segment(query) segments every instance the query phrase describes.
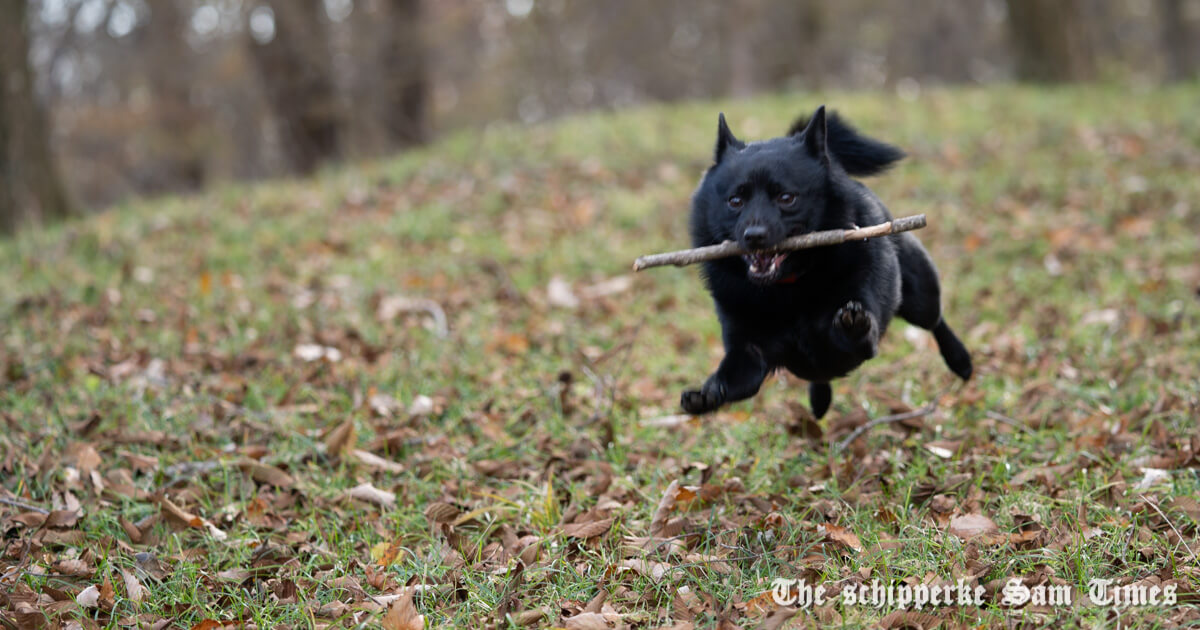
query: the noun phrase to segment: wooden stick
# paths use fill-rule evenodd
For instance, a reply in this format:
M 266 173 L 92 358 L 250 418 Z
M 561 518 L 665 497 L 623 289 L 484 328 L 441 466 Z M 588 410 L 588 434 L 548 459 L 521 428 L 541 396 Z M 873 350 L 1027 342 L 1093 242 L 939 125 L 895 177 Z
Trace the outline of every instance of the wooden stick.
M 0 504 L 16 507 L 41 514 L 49 514 L 50 511 L 35 505 L 30 504 L 19 500 L 0 497 Z
M 836 452 L 840 452 L 861 435 L 873 428 L 882 424 L 886 424 L 929 415 L 936 410 L 940 394 L 924 406 L 920 408 L 906 412 L 884 416 L 874 419 L 858 427 L 836 445 Z
M 901 218 L 877 225 L 854 229 L 819 231 L 792 237 L 769 249 L 756 253 L 776 253 L 837 244 L 888 235 L 926 227 L 926 218 L 924 214 L 920 214 Z M 634 272 L 654 267 L 670 265 L 685 266 L 700 262 L 752 253 L 742 249 L 735 241 L 726 241 L 717 245 L 642 256 L 636 259 L 633 266 Z

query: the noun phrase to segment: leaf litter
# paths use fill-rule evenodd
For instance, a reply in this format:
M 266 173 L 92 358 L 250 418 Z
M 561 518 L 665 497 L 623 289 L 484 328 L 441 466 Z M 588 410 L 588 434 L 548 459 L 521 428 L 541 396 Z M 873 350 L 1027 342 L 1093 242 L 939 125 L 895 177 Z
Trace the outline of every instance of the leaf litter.
M 927 204 L 935 221 L 923 236 L 946 273 L 946 303 L 979 361 L 977 379 L 943 395 L 942 367 L 922 336 L 892 331 L 879 358 L 839 386 L 839 406 L 821 422 L 799 405 L 803 384 L 779 374 L 756 399 L 702 419 L 678 414 L 677 391 L 715 366 L 721 346 L 698 281 L 677 269 L 632 279 L 627 260 L 679 240 L 689 182 L 647 174 L 703 166 L 708 149 L 686 116 L 651 120 L 672 145 L 608 163 L 558 147 L 552 130 L 523 130 L 532 153 L 459 162 L 435 150 L 395 169 L 256 188 L 244 200 L 174 201 L 151 220 L 103 216 L 46 239 L 38 251 L 3 246 L 6 335 L 0 341 L 0 531 L 0 613 L 17 624 L 202 628 L 290 626 L 661 628 L 814 626 L 969 627 L 1083 614 L 1107 622 L 1104 608 L 993 607 L 1009 579 L 1036 586 L 1112 577 L 1124 585 L 1177 585 L 1183 602 L 1196 602 L 1198 535 L 1197 340 L 1194 186 L 1186 177 L 1198 154 L 1175 119 L 1134 124 L 1104 116 L 1038 119 L 1034 112 L 1069 112 L 1094 95 L 1055 95 L 995 94 L 983 106 L 1043 130 L 1047 137 L 1000 134 L 969 124 L 949 135 L 931 118 L 898 125 L 896 142 L 913 145 L 913 162 L 878 183 L 897 204 Z M 967 583 L 987 590 L 988 606 L 899 611 L 866 607 L 780 608 L 769 595 L 773 577 L 804 578 L 830 585 Z M 1196 623 L 1195 608 L 1127 610 L 1166 626 Z M 880 417 L 920 410 L 934 398 L 939 403 L 928 415 L 871 426 L 835 455 L 831 447 Z M 1135 187 L 1124 154 L 1152 136 L 1167 146 L 1141 155 Z M 971 109 L 975 96 L 951 92 L 933 97 L 949 110 Z M 864 100 L 865 129 L 882 124 L 881 105 Z M 1057 136 L 1079 138 L 1078 153 L 1064 153 Z

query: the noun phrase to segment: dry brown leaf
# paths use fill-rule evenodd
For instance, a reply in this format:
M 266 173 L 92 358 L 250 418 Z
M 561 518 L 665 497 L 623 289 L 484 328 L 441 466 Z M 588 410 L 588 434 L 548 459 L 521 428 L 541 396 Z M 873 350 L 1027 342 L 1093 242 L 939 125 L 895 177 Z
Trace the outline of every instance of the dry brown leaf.
M 242 568 L 231 568 L 218 572 L 216 575 L 219 580 L 230 582 L 239 583 L 245 582 L 252 574 L 249 570 Z
M 78 593 L 75 599 L 76 603 L 85 608 L 94 608 L 98 606 L 101 596 L 100 589 L 95 585 L 91 585 Z
M 687 553 L 682 560 L 688 564 L 702 567 L 707 570 L 711 570 L 717 573 L 725 575 L 729 575 L 733 573 L 733 568 L 722 558 L 718 556 L 692 553 Z
M 27 511 L 8 518 L 7 520 L 23 525 L 27 528 L 34 529 L 41 527 L 46 520 L 47 514 L 31 511 Z
M 593 612 L 582 612 L 572 617 L 566 618 L 564 621 L 565 628 L 569 630 L 607 630 L 611 627 L 608 622 L 604 614 Z
M 401 473 L 406 469 L 400 464 L 390 460 L 381 457 L 367 451 L 355 449 L 351 451 L 351 454 L 362 463 L 367 466 L 388 472 Z
M 1072 463 L 1055 466 L 1039 467 L 1029 468 L 1021 471 L 1014 475 L 1009 483 L 1014 486 L 1020 486 L 1035 480 L 1042 480 L 1048 484 L 1056 482 L 1072 471 L 1076 466 Z
M 799 612 L 799 608 L 783 607 L 778 607 L 766 616 L 758 626 L 759 630 L 778 630 L 783 627 L 787 622 Z
M 497 347 L 510 355 L 522 355 L 527 354 L 530 348 L 530 343 L 527 337 L 518 333 L 510 332 L 498 333 L 494 342 L 489 345 L 489 351 Z
M 330 363 L 336 363 L 342 360 L 343 356 L 340 350 L 336 348 L 324 346 L 317 344 L 299 344 L 294 348 L 293 355 L 305 362 L 314 362 L 320 360 L 324 360 Z
M 99 454 L 93 445 L 86 443 L 81 443 L 77 442 L 70 445 L 66 450 L 65 457 L 66 461 L 74 465 L 81 475 L 86 477 L 96 470 L 102 461 Z
M 561 528 L 563 532 L 567 537 L 586 539 L 597 537 L 609 531 L 615 519 L 610 517 L 605 519 L 582 523 L 574 523 L 565 525 Z
M 1200 501 L 1190 496 L 1177 496 L 1172 499 L 1170 505 L 1171 508 L 1182 512 L 1188 516 L 1194 522 L 1200 524 Z
M 609 593 L 607 589 L 601 588 L 597 593 L 585 606 L 581 612 L 602 612 L 605 603 L 609 597 Z
M 111 577 L 106 576 L 99 589 L 101 606 L 107 609 L 111 609 L 115 602 L 115 590 L 110 578 Z
M 641 421 L 641 425 L 646 427 L 675 428 L 687 424 L 696 417 L 689 414 L 674 414 L 646 419 Z
M 95 573 L 85 560 L 78 558 L 68 558 L 57 561 L 52 565 L 56 572 L 68 576 L 89 578 Z
M 438 406 L 433 399 L 425 395 L 417 395 L 412 400 L 406 411 L 409 416 L 414 417 L 429 416 L 438 410 Z
M 509 552 L 519 549 L 518 558 L 527 566 L 533 565 L 539 558 L 542 546 L 540 542 L 540 538 L 536 536 L 525 536 L 518 540 L 516 548 Z
M 250 475 L 253 480 L 260 483 L 282 488 L 287 488 L 292 486 L 296 482 L 288 473 L 274 466 L 251 459 L 243 459 L 238 465 L 243 471 Z
M 394 493 L 377 488 L 368 482 L 354 487 L 347 492 L 347 496 L 351 498 L 373 503 L 382 507 L 394 507 L 397 499 Z
M 668 565 L 664 563 L 649 561 L 641 559 L 628 559 L 621 562 L 618 566 L 618 570 L 630 571 L 656 582 L 660 581 L 669 569 Z
M 346 615 L 349 610 L 349 605 L 339 600 L 335 600 L 321 605 L 316 609 L 315 614 L 318 617 L 328 619 L 336 619 Z
M 859 539 L 856 534 L 847 528 L 832 524 L 824 524 L 819 527 L 824 529 L 825 536 L 832 542 L 837 543 L 855 551 L 862 551 L 863 547 Z
M 927 443 L 924 446 L 928 451 L 940 458 L 945 459 L 953 458 L 958 451 L 962 448 L 962 443 L 953 441 L 940 440 Z
M 653 515 L 650 525 L 650 538 L 660 538 L 669 520 L 671 513 L 675 507 L 679 493 L 679 480 L 673 480 L 665 490 Z
M 182 526 L 198 528 L 203 527 L 205 522 L 199 517 L 184 510 L 172 502 L 169 498 L 164 497 L 160 499 L 162 511 L 168 520 Z
M 775 610 L 780 607 L 775 601 L 775 597 L 772 591 L 768 590 L 740 604 L 735 604 L 735 606 L 744 611 L 747 616 L 757 618 L 765 615 Z
M 356 445 L 357 441 L 356 427 L 353 419 L 346 419 L 331 430 L 325 437 L 323 441 L 327 454 L 334 456 L 342 456 Z
M 135 602 L 139 602 L 144 601 L 147 591 L 135 575 L 123 569 L 122 568 L 121 572 L 125 587 L 126 593 L 126 598 Z
M 539 608 L 525 610 L 518 613 L 513 613 L 508 616 L 512 623 L 520 627 L 531 626 L 536 624 L 547 616 L 546 610 Z
M 382 627 L 386 630 L 424 630 L 424 617 L 418 613 L 413 602 L 414 590 L 406 589 L 401 598 L 392 603 L 381 622 Z
M 392 418 L 401 406 L 401 404 L 397 399 L 390 395 L 377 393 L 370 396 L 367 401 L 367 405 L 376 416 L 383 418 Z
M 428 504 L 423 512 L 426 518 L 432 523 L 447 523 L 455 521 L 461 513 L 459 509 L 449 503 L 438 501 Z
M 915 611 L 895 611 L 880 619 L 877 627 L 887 630 L 931 630 L 942 625 L 944 620 L 930 613 Z
M 65 528 L 74 527 L 78 521 L 79 513 L 72 510 L 55 510 L 46 515 L 43 525 L 49 528 Z
M 625 292 L 632 288 L 634 281 L 633 276 L 627 274 L 612 277 L 590 285 L 580 288 L 577 293 L 582 299 L 595 299 L 614 295 Z
M 672 600 L 672 618 L 684 621 L 692 621 L 698 616 L 709 610 L 708 604 L 703 600 L 688 586 L 685 585 L 678 588 L 675 595 Z
M 403 541 L 399 538 L 392 542 L 381 542 L 371 548 L 370 553 L 371 559 L 379 566 L 384 567 L 393 563 L 399 556 L 400 552 L 404 550 Z
M 227 626 L 238 625 L 211 619 L 205 619 L 192 626 L 190 630 L 213 630 L 225 628 Z
M 981 514 L 966 514 L 952 518 L 949 525 L 949 532 L 965 540 L 988 534 L 996 534 L 999 530 L 997 525 L 989 518 Z

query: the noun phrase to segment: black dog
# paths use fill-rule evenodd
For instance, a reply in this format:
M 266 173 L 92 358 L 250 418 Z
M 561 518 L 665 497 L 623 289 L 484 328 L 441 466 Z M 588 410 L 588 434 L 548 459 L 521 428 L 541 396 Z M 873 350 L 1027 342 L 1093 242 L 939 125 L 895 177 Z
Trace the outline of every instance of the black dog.
M 682 393 L 682 409 L 694 415 L 714 411 L 722 405 L 754 396 L 769 373 L 781 367 L 810 382 L 810 405 L 816 417 L 824 416 L 831 402 L 830 380 L 847 374 L 877 353 L 877 345 L 894 314 L 932 333 L 950 370 L 966 381 L 973 371 L 967 350 L 941 317 L 939 282 L 935 266 L 918 240 L 908 232 L 880 238 L 778 254 L 755 254 L 706 262 L 702 271 L 721 323 L 726 356 L 700 389 Z M 850 177 L 879 174 L 904 156 L 899 149 L 858 134 L 854 128 L 820 107 L 810 120 L 799 119 L 785 137 L 747 144 L 734 137 L 721 114 L 714 163 L 707 171 L 693 197 L 691 236 L 696 248 L 735 239 L 746 251 L 764 250 L 791 236 L 816 231 L 874 225 L 891 219 L 890 213 L 869 189 Z

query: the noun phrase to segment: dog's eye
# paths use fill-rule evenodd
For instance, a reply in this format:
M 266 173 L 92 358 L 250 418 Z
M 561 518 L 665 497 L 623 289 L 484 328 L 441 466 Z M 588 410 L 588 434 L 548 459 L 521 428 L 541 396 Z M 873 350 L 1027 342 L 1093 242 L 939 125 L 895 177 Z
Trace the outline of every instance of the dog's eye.
M 744 204 L 744 199 L 740 196 L 736 195 L 729 198 L 727 202 L 730 208 L 736 209 L 740 209 Z
M 782 193 L 776 197 L 776 203 L 782 207 L 790 207 L 794 206 L 797 200 L 797 196 L 791 193 Z

